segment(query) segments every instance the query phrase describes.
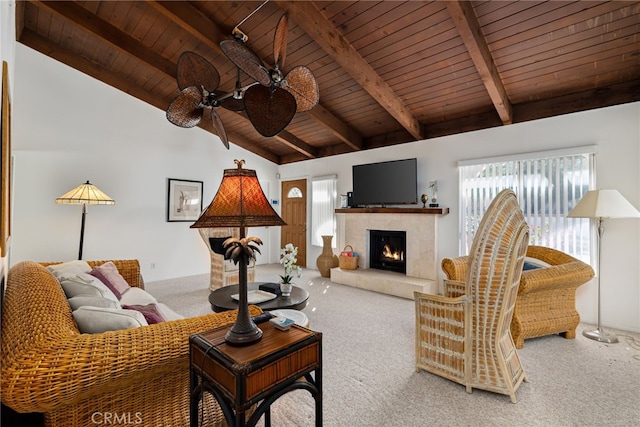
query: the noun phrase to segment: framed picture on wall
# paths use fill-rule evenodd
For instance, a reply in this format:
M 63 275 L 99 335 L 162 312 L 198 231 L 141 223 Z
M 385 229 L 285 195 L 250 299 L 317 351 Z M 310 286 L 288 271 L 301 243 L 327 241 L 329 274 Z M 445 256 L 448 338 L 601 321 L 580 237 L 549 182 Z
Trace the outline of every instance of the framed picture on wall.
M 168 178 L 168 185 L 167 212 L 167 222 L 193 221 L 197 220 L 203 208 L 203 182 L 199 181 L 176 179 Z

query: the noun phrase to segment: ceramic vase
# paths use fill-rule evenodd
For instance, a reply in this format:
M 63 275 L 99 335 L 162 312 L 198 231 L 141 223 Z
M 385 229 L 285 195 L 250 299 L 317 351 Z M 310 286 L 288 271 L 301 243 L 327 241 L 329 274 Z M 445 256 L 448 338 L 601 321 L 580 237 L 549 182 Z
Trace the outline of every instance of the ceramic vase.
M 292 284 L 290 283 L 280 283 L 281 296 L 284 297 L 290 297 L 291 292 L 292 288 Z
M 317 257 L 316 264 L 318 269 L 322 277 L 330 277 L 330 269 L 339 266 L 339 260 L 337 256 L 333 254 L 331 244 L 333 237 L 332 235 L 322 235 L 323 243 L 323 249 L 321 254 Z

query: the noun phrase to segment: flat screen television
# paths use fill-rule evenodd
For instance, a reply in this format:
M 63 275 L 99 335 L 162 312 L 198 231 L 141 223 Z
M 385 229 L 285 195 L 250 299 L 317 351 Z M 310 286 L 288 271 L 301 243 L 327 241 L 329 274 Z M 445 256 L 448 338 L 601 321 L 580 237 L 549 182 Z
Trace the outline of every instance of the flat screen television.
M 353 190 L 353 206 L 412 204 L 417 204 L 418 200 L 417 191 L 417 158 L 358 165 L 352 165 Z

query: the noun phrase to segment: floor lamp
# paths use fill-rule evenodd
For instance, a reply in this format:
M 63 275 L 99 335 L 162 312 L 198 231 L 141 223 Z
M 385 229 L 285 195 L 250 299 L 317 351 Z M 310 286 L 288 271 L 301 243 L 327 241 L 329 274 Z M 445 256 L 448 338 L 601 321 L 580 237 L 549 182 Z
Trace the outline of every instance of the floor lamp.
M 249 314 L 247 288 L 247 267 L 251 260 L 255 258 L 255 252 L 260 252 L 257 246 L 262 244 L 259 238 L 245 236 L 246 227 L 265 226 L 280 226 L 286 224 L 271 206 L 263 192 L 254 170 L 243 169 L 244 160 L 234 160 L 238 168 L 224 170 L 223 178 L 219 188 L 211 203 L 203 212 L 195 223 L 189 227 L 194 228 L 239 227 L 240 233 L 240 239 L 228 238 L 223 245 L 228 256 L 239 268 L 239 290 L 238 313 L 234 324 L 225 337 L 226 342 L 233 345 L 247 345 L 257 341 L 261 338 L 262 332 L 255 324 Z
M 583 331 L 583 335 L 588 338 L 601 342 L 610 343 L 617 343 L 618 339 L 615 335 L 604 331 L 601 326 L 601 244 L 604 228 L 603 220 L 615 218 L 636 218 L 640 217 L 640 212 L 616 190 L 593 190 L 586 193 L 583 197 L 568 215 L 568 217 L 577 218 L 592 218 L 598 220 L 597 232 L 598 232 L 597 270 L 598 284 L 598 304 L 597 329 L 590 331 Z
M 82 205 L 82 213 L 80 237 L 78 260 L 82 260 L 83 245 L 85 224 L 85 219 L 87 211 L 87 205 L 112 205 L 116 202 L 92 184 L 87 180 L 85 183 L 78 186 L 56 199 L 56 204 L 71 204 Z

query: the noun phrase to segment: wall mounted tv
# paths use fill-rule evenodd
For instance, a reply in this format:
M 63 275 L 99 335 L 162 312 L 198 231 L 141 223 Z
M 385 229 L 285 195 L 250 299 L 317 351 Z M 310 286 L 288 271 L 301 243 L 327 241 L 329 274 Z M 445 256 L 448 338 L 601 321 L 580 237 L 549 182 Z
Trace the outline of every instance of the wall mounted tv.
M 361 206 L 376 205 L 417 204 L 418 200 L 417 191 L 417 158 L 367 164 L 353 165 L 352 169 L 353 187 L 353 206 Z

